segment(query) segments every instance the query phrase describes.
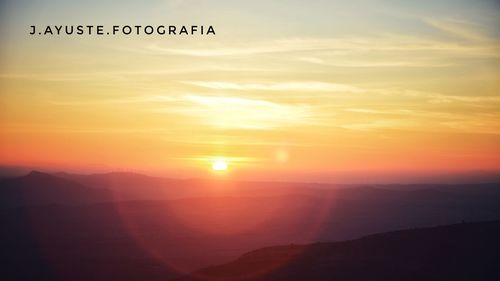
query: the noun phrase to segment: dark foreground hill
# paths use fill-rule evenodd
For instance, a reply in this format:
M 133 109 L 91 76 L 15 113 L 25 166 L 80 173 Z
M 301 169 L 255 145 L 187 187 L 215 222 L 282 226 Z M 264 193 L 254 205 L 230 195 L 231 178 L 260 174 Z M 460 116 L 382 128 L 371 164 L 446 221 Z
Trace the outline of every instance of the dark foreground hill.
M 330 280 L 342 281 L 353 280 L 376 280 L 393 281 L 408 280 L 500 280 L 500 220 L 495 222 L 467 223 L 430 228 L 407 230 L 371 235 L 360 239 L 343 242 L 280 246 L 264 248 L 247 253 L 231 263 L 199 270 L 193 275 L 202 276 L 204 280 L 253 280 L 257 281 Z M 181 280 L 200 280 L 193 276 Z

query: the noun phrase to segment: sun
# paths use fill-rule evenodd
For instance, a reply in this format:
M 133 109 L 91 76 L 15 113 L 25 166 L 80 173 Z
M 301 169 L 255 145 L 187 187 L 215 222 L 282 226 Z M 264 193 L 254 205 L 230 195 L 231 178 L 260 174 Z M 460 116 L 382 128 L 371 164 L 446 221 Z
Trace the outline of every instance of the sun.
M 217 171 L 227 171 L 228 167 L 228 162 L 225 160 L 221 159 L 217 159 L 212 162 L 212 170 Z

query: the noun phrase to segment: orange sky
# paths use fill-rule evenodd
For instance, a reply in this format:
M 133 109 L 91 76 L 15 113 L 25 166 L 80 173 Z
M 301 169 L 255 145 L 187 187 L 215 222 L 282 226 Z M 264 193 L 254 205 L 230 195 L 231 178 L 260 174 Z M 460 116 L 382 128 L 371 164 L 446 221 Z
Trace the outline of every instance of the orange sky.
M 152 1 L 151 6 L 124 4 L 116 15 L 110 3 L 92 2 L 84 10 L 74 1 L 45 1 L 45 9 L 19 1 L 6 1 L 2 10 L 0 61 L 0 166 L 24 166 L 77 171 L 129 170 L 177 176 L 209 175 L 213 160 L 222 159 L 229 164 L 229 175 L 255 178 L 298 179 L 345 172 L 357 179 L 365 173 L 438 173 L 500 170 L 500 67 L 499 8 L 487 0 L 467 4 L 450 1 L 434 1 L 427 8 L 403 1 L 397 4 L 387 1 L 355 1 L 351 4 L 323 2 L 305 5 L 299 1 L 291 1 L 285 6 L 270 3 L 264 11 L 259 8 L 264 2 L 213 1 L 211 9 L 195 1 Z M 28 35 L 29 25 L 69 24 L 82 22 L 100 24 L 170 24 L 214 24 L 218 35 L 210 37 L 117 36 L 100 38 L 95 36 L 71 37 L 34 37 Z M 360 2 L 367 8 L 359 11 Z

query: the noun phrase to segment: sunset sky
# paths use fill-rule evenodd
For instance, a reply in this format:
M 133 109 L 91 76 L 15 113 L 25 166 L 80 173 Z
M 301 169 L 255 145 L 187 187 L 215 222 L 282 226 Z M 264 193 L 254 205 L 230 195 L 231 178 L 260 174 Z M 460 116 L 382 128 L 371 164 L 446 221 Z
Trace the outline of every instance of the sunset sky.
M 21 166 L 84 172 L 127 170 L 176 177 L 209 176 L 215 160 L 228 163 L 227 177 L 250 179 L 305 180 L 355 182 L 366 176 L 409 174 L 415 175 L 500 170 L 500 4 L 496 1 L 325 1 L 204 1 L 198 0 L 142 1 L 28 1 L 0 1 L 0 166 Z M 53 24 L 134 25 L 214 25 L 217 36 L 163 36 L 159 35 L 101 36 L 29 36 L 30 25 L 44 26 Z

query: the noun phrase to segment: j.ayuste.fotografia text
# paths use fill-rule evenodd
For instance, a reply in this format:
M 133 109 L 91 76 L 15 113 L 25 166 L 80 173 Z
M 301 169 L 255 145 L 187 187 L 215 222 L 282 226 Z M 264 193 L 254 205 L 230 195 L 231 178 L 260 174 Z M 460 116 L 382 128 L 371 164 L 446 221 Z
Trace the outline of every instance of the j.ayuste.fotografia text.
M 180 35 L 216 35 L 215 28 L 211 25 L 114 25 L 110 26 L 100 25 L 49 25 L 41 26 L 31 25 L 29 31 L 29 35 L 42 35 L 46 36 L 63 35 L 145 35 L 167 35 L 171 36 Z

